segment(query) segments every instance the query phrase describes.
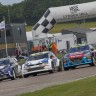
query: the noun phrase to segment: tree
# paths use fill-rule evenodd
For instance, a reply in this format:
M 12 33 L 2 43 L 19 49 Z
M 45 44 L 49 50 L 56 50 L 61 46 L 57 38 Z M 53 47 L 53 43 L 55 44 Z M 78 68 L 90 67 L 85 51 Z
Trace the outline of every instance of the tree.
M 25 0 L 20 3 L 14 4 L 9 6 L 10 16 L 11 23 L 24 23 L 26 21 L 27 24 L 30 25 L 34 25 L 42 16 L 49 7 L 53 7 L 62 6 L 68 5 L 82 3 L 95 1 L 93 0 Z M 5 16 L 6 22 L 9 22 L 8 17 L 9 19 L 8 14 L 8 6 L 5 5 L 5 6 L 0 3 L 0 20 L 2 20 L 2 17 Z

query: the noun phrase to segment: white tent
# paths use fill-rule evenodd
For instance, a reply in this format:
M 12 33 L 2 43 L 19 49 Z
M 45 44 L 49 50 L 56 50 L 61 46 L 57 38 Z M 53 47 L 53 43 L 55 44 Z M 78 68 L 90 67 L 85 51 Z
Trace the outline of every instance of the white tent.
M 51 34 L 47 33 L 41 33 L 40 36 L 41 37 L 37 39 L 39 39 L 43 38 L 52 37 L 60 36 L 62 34 L 60 33 Z M 29 41 L 33 40 L 32 31 L 28 31 L 27 33 L 26 31 L 27 41 Z M 45 36 L 45 34 L 46 34 L 46 35 Z
M 32 31 L 27 31 L 29 32 L 26 32 L 27 41 L 33 40 L 32 35 Z
M 48 33 L 49 31 L 50 30 L 54 27 L 56 23 L 63 22 L 65 22 L 79 20 L 91 18 L 96 18 L 96 1 L 92 2 L 88 2 L 88 3 L 77 4 L 64 6 L 54 7 L 48 8 L 48 9 L 37 23 L 33 26 L 32 30 L 33 38 L 36 39 L 40 38 L 42 36 L 41 33 Z

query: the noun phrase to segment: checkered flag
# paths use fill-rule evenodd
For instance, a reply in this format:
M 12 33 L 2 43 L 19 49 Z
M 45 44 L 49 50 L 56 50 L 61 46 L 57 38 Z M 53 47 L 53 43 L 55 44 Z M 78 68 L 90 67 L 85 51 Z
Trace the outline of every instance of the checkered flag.
M 46 33 L 51 29 L 52 29 L 55 24 L 56 24 L 56 20 L 53 18 L 51 13 L 49 9 L 48 9 L 43 16 L 35 25 L 32 30 L 33 31 L 39 32 Z

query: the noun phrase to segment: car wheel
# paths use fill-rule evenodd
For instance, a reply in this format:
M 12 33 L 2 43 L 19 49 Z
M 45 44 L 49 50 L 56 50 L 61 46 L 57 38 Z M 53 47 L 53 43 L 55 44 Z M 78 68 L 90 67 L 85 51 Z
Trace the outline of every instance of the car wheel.
M 36 76 L 37 76 L 37 73 L 34 73 L 31 75 Z
M 1 79 L 0 79 L 1 82 L 3 80 Z
M 69 71 L 70 67 L 64 67 L 64 63 L 63 62 L 63 67 L 66 72 L 68 69 Z
M 71 66 L 71 69 L 75 69 L 77 67 L 75 66 Z
M 24 75 L 21 77 L 27 78 L 30 76 L 27 74 L 25 75 Z
M 19 77 L 17 78 L 23 78 L 22 74 L 21 74 L 17 76 Z
M 93 62 L 88 65 L 95 66 L 96 64 L 96 62 L 93 56 L 92 61 Z
M 69 67 L 64 67 L 65 72 L 66 71 L 70 69 Z
M 15 80 L 16 79 L 16 75 L 14 70 L 12 71 L 13 77 L 12 75 L 11 80 Z
M 54 73 L 55 69 L 53 61 L 51 64 L 52 70 L 49 71 L 49 73 Z
M 62 64 L 60 60 L 59 64 L 58 71 L 62 71 Z

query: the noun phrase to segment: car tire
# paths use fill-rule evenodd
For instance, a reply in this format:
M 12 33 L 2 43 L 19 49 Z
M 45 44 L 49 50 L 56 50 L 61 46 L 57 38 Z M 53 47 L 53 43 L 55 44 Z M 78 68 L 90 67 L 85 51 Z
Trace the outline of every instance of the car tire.
M 77 67 L 75 66 L 71 66 L 71 69 L 75 69 Z
M 65 72 L 66 71 L 70 69 L 69 67 L 64 67 Z
M 34 73 L 31 75 L 36 76 L 37 76 L 37 73 Z
M 90 63 L 91 66 L 95 66 L 95 60 L 96 59 L 92 58 L 92 63 Z
M 16 78 L 16 74 L 14 70 L 12 71 L 13 77 L 12 75 L 11 80 L 15 80 Z
M 3 79 L 0 79 L 1 82 Z
M 30 76 L 27 74 L 22 76 L 24 78 L 28 78 Z
M 23 78 L 23 76 L 22 75 L 18 75 L 18 78 Z
M 62 71 L 62 64 L 60 60 L 58 70 L 59 72 Z

